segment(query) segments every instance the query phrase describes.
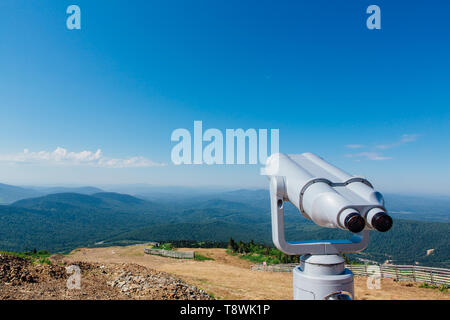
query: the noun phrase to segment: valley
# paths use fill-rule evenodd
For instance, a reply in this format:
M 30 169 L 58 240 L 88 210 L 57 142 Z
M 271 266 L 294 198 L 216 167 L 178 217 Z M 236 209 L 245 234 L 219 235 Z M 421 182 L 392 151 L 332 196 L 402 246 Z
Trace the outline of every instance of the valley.
M 194 192 L 190 195 L 184 191 L 177 193 L 146 193 L 142 191 L 136 196 L 113 192 L 109 192 L 91 187 L 77 188 L 86 193 L 64 192 L 22 199 L 7 205 L 0 205 L 0 250 L 20 252 L 34 250 L 47 250 L 53 253 L 66 253 L 78 247 L 99 247 L 136 244 L 152 241 L 166 242 L 183 240 L 198 241 L 227 242 L 230 237 L 247 242 L 252 240 L 258 243 L 272 244 L 267 190 L 249 190 Z M 374 261 L 382 263 L 388 260 L 396 264 L 415 264 L 427 266 L 450 268 L 450 223 L 433 219 L 425 220 L 419 218 L 415 220 L 402 219 L 394 213 L 394 228 L 387 233 L 371 232 L 371 241 L 367 249 L 349 257 Z M 348 238 L 351 234 L 345 231 L 318 227 L 304 218 L 292 206 L 286 205 L 286 233 L 288 240 L 311 240 Z M 401 196 L 388 200 L 394 209 L 402 208 L 406 211 L 411 210 L 411 206 L 419 207 L 419 201 Z M 433 205 L 441 215 L 445 213 L 446 204 L 445 199 Z M 432 209 L 431 200 L 424 200 L 422 205 Z M 50 191 L 67 191 L 68 189 L 53 187 Z

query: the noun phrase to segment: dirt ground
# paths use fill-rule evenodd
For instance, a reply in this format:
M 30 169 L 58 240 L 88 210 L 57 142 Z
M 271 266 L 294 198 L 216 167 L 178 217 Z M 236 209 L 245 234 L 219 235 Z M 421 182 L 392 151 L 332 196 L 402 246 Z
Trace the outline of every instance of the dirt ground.
M 219 299 L 292 299 L 292 273 L 255 271 L 250 270 L 251 262 L 226 254 L 225 249 L 195 249 L 196 252 L 214 259 L 214 260 L 201 261 L 176 259 L 144 254 L 144 245 L 136 246 L 99 248 L 91 249 L 77 249 L 64 258 L 70 261 L 82 261 L 100 263 L 132 263 L 156 270 L 169 273 L 205 291 Z M 417 283 L 396 282 L 391 279 L 381 279 L 381 289 L 368 289 L 366 277 L 355 277 L 355 291 L 356 299 L 368 300 L 377 299 L 391 300 L 410 299 L 441 299 L 450 300 L 450 294 L 433 289 L 419 288 Z M 194 250 L 194 249 L 179 249 L 180 250 Z
M 27 259 L 5 255 L 0 255 L 0 300 L 69 300 L 73 299 L 80 300 L 121 300 L 125 299 L 166 300 L 207 300 L 212 299 L 207 293 L 177 278 L 170 274 L 147 268 L 138 264 L 126 263 L 109 263 L 101 264 L 88 262 L 64 260 L 64 256 L 54 260 L 52 264 L 39 264 Z

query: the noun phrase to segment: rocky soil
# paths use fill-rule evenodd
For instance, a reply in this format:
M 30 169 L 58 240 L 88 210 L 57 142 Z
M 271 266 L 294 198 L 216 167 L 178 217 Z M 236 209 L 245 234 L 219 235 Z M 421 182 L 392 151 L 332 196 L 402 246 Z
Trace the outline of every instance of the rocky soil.
M 116 268 L 110 271 L 112 274 L 112 280 L 108 281 L 108 284 L 115 288 L 119 288 L 122 293 L 130 297 L 145 297 L 149 295 L 152 295 L 158 299 L 183 300 L 199 300 L 210 299 L 208 294 L 204 291 L 188 284 L 168 274 L 154 271 L 149 272 L 143 267 L 136 265 L 134 265 L 127 268 Z M 123 271 L 127 269 L 132 271 Z
M 35 283 L 44 281 L 48 279 L 61 279 L 65 278 L 66 271 L 64 267 L 60 266 L 54 266 L 48 267 L 44 265 L 34 264 L 28 259 L 0 254 L 0 284 L 4 283 L 9 285 L 16 286 L 28 283 Z
M 27 259 L 0 254 L 0 299 L 102 299 L 106 300 L 113 299 L 136 299 L 181 300 L 206 300 L 211 299 L 207 293 L 169 274 L 153 270 L 139 265 L 126 263 L 118 264 L 100 264 L 84 262 L 65 262 L 62 256 L 51 257 L 52 264 L 39 264 Z M 80 288 L 73 285 L 74 269 L 80 271 Z

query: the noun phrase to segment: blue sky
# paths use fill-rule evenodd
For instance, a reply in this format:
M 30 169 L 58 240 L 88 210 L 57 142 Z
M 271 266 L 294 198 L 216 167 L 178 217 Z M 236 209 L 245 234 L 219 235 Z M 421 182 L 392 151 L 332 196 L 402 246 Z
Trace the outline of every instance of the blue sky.
M 259 165 L 173 166 L 169 155 L 175 143 L 170 141 L 171 132 L 178 128 L 193 129 L 193 120 L 202 120 L 204 128 L 263 128 L 280 130 L 280 151 L 288 153 L 314 152 L 349 172 L 366 176 L 383 192 L 450 194 L 450 32 L 449 21 L 450 3 L 446 1 L 227 1 L 50 1 L 1 0 L 0 6 L 0 182 L 15 184 L 90 184 L 95 185 L 144 183 L 160 185 L 259 187 L 268 185 L 266 179 L 259 175 Z M 81 7 L 82 30 L 66 29 L 66 7 L 75 3 Z M 366 9 L 371 3 L 381 7 L 381 30 L 368 30 Z M 65 156 L 73 160 L 60 164 L 54 152 L 58 147 L 66 150 Z M 76 157 L 92 158 L 95 165 L 77 165 Z

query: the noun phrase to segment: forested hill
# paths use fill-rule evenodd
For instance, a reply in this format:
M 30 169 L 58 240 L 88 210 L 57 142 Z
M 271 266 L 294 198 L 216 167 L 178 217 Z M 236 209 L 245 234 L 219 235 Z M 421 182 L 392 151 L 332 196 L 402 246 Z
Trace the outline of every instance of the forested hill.
M 199 197 L 167 200 L 154 198 L 150 201 L 124 194 L 103 192 L 91 194 L 63 193 L 21 200 L 9 205 L 0 206 L 0 250 L 20 251 L 36 249 L 45 249 L 53 252 L 66 251 L 83 246 L 126 244 L 149 241 L 192 240 L 228 241 L 231 236 L 236 240 L 263 242 L 271 245 L 271 235 L 270 214 L 268 205 L 263 198 L 265 194 L 257 192 L 256 202 L 252 200 L 253 192 L 228 193 Z M 417 262 L 422 265 L 446 267 L 450 267 L 450 224 L 442 222 L 429 222 L 398 219 L 394 214 L 394 228 L 386 233 L 371 232 L 371 241 L 369 247 L 357 256 L 380 262 L 391 259 L 396 263 L 413 264 Z M 286 214 L 286 233 L 289 240 L 305 240 L 349 238 L 349 232 L 318 227 L 309 221 L 302 218 L 296 210 L 288 207 Z

